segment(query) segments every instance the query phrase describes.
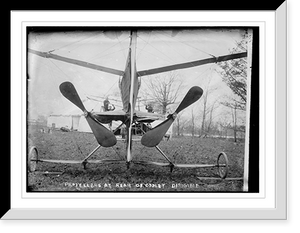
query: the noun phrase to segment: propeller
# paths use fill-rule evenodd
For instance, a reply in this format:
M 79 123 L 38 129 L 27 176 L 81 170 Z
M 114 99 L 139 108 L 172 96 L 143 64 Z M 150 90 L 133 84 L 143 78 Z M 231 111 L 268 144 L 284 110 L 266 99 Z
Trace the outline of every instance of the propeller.
M 195 86 L 190 89 L 186 95 L 173 114 L 168 115 L 167 119 L 157 126 L 144 134 L 141 140 L 142 145 L 149 147 L 154 147 L 158 145 L 174 121 L 178 113 L 195 102 L 202 96 L 203 92 L 202 88 L 198 87 L 199 86 Z
M 74 86 L 71 82 L 63 82 L 59 87 L 62 94 L 65 97 L 79 108 L 84 112 L 84 115 L 97 141 L 101 146 L 105 147 L 109 147 L 114 146 L 117 142 L 115 135 L 105 127 L 96 119 L 95 119 L 91 113 L 86 110 Z

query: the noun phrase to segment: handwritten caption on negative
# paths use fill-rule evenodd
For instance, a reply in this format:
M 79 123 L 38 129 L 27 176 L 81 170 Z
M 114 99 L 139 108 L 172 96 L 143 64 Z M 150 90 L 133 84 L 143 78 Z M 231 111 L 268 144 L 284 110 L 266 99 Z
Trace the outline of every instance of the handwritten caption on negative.
M 80 189 L 97 189 L 101 188 L 108 189 L 171 189 L 193 189 L 198 188 L 202 185 L 199 184 L 189 183 L 190 184 L 180 183 L 167 184 L 163 183 L 138 183 L 134 184 L 128 183 L 87 183 L 67 182 L 64 182 L 63 185 L 66 187 Z

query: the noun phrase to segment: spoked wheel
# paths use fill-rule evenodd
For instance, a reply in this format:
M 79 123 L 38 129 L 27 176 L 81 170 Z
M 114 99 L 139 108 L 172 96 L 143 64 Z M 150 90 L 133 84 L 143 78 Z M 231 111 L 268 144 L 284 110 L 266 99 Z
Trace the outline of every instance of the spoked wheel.
M 36 169 L 38 158 L 38 151 L 36 147 L 34 146 L 32 146 L 29 151 L 28 158 L 28 171 L 30 172 L 34 172 Z
M 228 173 L 228 160 L 227 155 L 223 152 L 222 152 L 218 155 L 217 162 L 217 167 L 219 176 L 223 179 L 225 179 Z

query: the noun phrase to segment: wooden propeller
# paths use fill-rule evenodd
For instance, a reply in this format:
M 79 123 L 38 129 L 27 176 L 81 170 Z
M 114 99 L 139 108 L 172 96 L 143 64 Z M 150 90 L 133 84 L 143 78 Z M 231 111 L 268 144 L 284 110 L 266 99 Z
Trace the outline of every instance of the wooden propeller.
M 141 140 L 142 145 L 149 147 L 154 147 L 158 145 L 174 121 L 178 113 L 195 102 L 202 96 L 203 92 L 203 91 L 200 87 L 196 86 L 195 86 L 190 89 L 186 95 L 173 114 L 168 115 L 167 119 L 157 126 L 144 134 Z
M 91 113 L 86 110 L 74 86 L 71 82 L 63 82 L 59 87 L 60 90 L 63 96 L 65 97 L 83 111 L 86 119 L 97 141 L 101 146 L 105 147 L 109 147 L 114 146 L 117 142 L 115 135 L 105 127 L 96 119 L 95 119 Z

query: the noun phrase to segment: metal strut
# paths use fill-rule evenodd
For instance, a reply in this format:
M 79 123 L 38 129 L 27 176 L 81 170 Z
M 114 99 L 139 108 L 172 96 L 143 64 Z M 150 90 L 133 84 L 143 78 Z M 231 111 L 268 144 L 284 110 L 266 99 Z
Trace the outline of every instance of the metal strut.
M 89 162 L 87 161 L 101 146 L 100 144 L 92 151 L 83 159 L 81 163 L 82 163 L 84 169 L 86 169 L 86 164 Z M 113 131 L 114 135 L 117 131 L 124 123 L 122 123 Z
M 95 149 L 86 156 L 87 157 L 83 159 L 82 164 L 84 169 L 86 169 L 86 165 L 88 162 L 87 161 L 101 146 L 102 145 L 98 145 Z
M 166 155 L 158 146 L 155 146 L 155 147 L 164 157 L 169 163 L 170 168 L 170 172 L 172 172 L 175 166 L 174 164 Z
M 161 154 L 161 156 L 162 154 L 164 158 L 169 162 L 170 172 L 172 172 L 175 166 L 173 162 L 169 159 L 165 153 L 156 145 L 155 147 Z M 142 128 L 142 132 L 145 134 L 146 133 Z M 149 128 L 147 125 L 143 124 L 144 125 L 148 128 Z

